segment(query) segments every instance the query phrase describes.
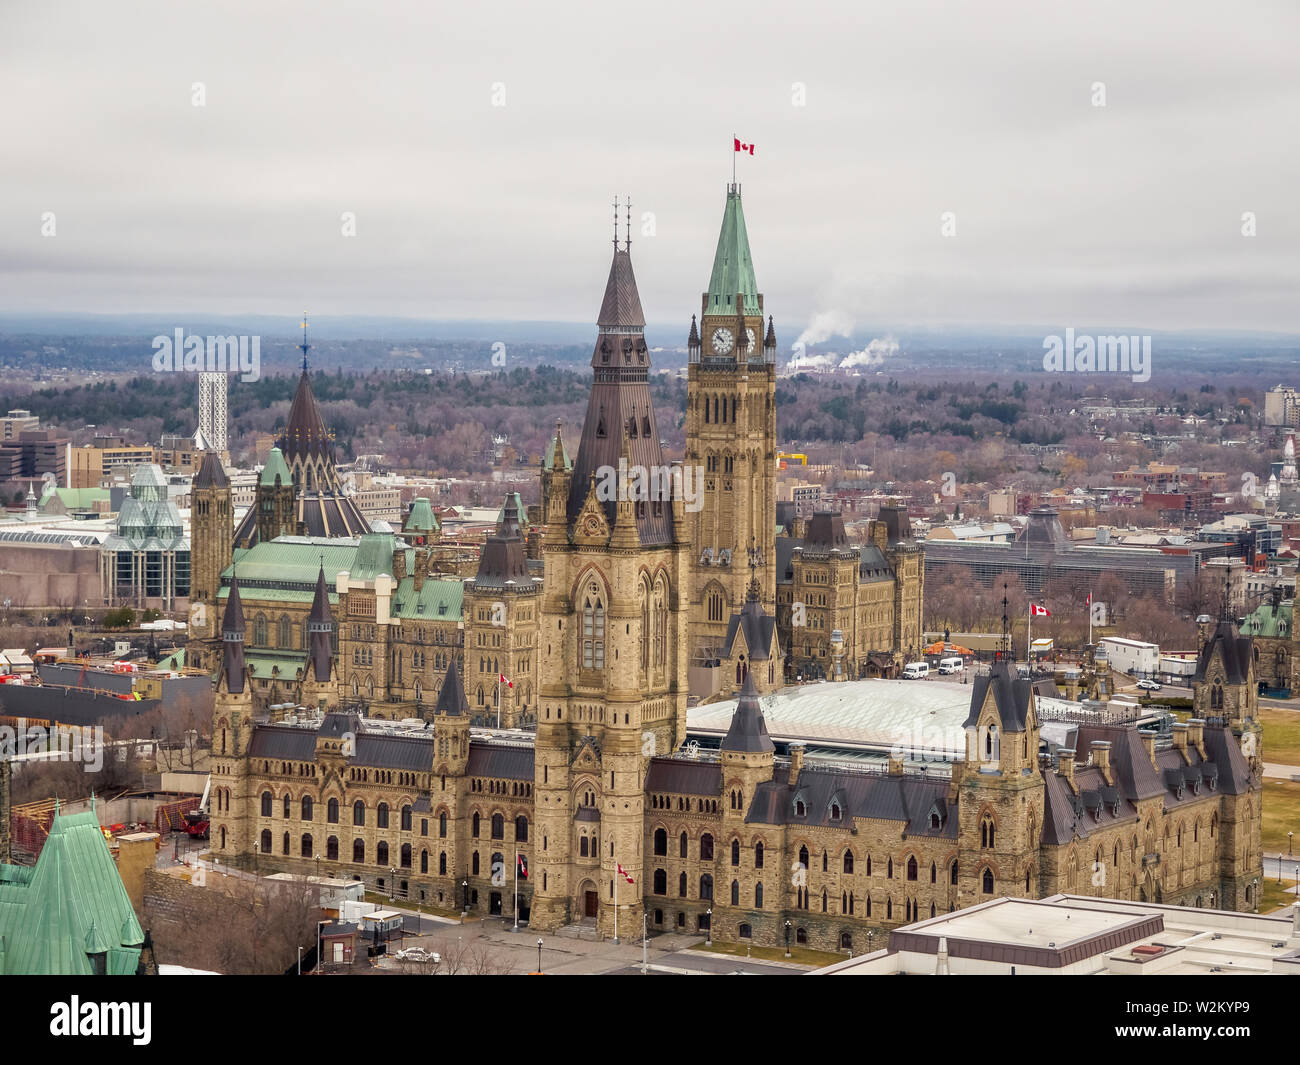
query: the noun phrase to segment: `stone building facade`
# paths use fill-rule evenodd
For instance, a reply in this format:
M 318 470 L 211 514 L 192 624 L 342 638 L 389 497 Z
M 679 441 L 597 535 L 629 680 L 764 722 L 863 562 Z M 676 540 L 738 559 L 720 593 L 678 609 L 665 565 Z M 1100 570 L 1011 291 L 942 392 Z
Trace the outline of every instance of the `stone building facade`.
M 880 768 L 807 758 L 798 745 L 779 755 L 764 723 L 759 693 L 774 683 L 757 649 L 776 653 L 778 621 L 763 605 L 764 557 L 751 557 L 749 587 L 722 635 L 729 679 L 743 694 L 718 752 L 684 752 L 695 551 L 683 501 L 601 494 L 597 487 L 612 470 L 663 465 L 648 388 L 650 361 L 629 250 L 616 247 L 598 320 L 590 399 L 575 460 L 554 440 L 543 463 L 545 577 L 537 588 L 509 506 L 472 579 L 444 623 L 430 616 L 429 578 L 411 550 L 381 530 L 360 539 L 348 560 L 314 563 L 298 701 L 321 712 L 288 712 L 256 694 L 259 651 L 249 647 L 245 581 L 268 597 L 275 577 L 243 555 L 225 593 L 213 760 L 212 848 L 223 860 L 350 877 L 452 910 L 510 914 L 518 886 L 521 917 L 545 933 L 571 926 L 606 938 L 640 928 L 710 930 L 719 939 L 863 951 L 904 923 L 1000 896 L 1040 897 L 1060 890 L 1235 908 L 1252 906 L 1261 873 L 1258 723 L 1248 641 L 1224 624 L 1207 640 L 1196 677 L 1198 717 L 1160 749 L 1130 720 L 1080 723 L 1073 751 L 1044 755 L 1034 689 L 1001 660 L 972 685 L 963 761 L 913 770 L 897 758 Z M 891 640 L 919 642 L 920 562 L 896 510 L 874 527 L 872 548 L 893 571 L 914 581 L 915 606 L 892 593 Z M 507 663 L 525 677 L 530 655 L 537 664 L 534 731 L 491 730 L 477 688 Z M 846 549 L 834 519 L 826 522 L 826 557 L 797 564 L 822 567 L 827 589 L 863 584 L 863 555 Z M 885 604 L 867 596 L 848 608 L 831 598 L 816 605 L 851 643 L 843 661 L 853 670 L 886 630 L 880 617 L 864 638 L 854 630 L 853 611 Z M 420 647 L 448 649 L 432 712 L 423 712 L 429 659 L 413 674 L 410 654 Z M 461 650 L 410 636 L 419 625 L 460 626 Z M 516 644 L 502 646 L 499 602 Z M 319 554 L 320 542 L 278 543 Z

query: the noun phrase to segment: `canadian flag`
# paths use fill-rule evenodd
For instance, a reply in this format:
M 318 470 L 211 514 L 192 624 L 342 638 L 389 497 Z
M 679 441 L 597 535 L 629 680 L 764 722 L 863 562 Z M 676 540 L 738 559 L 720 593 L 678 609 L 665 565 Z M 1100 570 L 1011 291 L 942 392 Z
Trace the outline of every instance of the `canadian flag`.
M 507 679 L 504 674 L 499 674 L 499 683 L 504 683 L 508 688 L 513 688 L 513 682 Z
M 528 878 L 528 870 L 526 858 L 523 854 L 517 855 L 517 861 L 518 873 L 521 878 L 526 879 Z
M 621 864 L 617 864 L 617 868 L 618 874 L 622 876 L 628 884 L 633 884 L 634 882 L 633 878 L 628 875 L 622 867 Z
M 1086 598 L 1086 605 L 1090 606 L 1092 602 L 1093 597 L 1091 592 L 1089 592 Z
M 746 152 L 753 157 L 755 145 L 742 143 L 739 139 L 733 137 L 734 143 L 734 152 Z
M 1031 616 L 1051 616 L 1051 612 L 1047 608 L 1031 602 Z

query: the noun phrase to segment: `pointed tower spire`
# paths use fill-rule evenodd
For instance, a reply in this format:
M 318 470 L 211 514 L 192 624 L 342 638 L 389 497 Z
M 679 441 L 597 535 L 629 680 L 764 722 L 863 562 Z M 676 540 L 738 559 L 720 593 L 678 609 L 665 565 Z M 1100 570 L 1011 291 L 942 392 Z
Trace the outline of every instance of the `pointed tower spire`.
M 299 346 L 302 353 L 302 371 L 305 375 L 308 371 L 308 353 L 311 347 L 308 341 L 308 327 L 307 314 L 304 310 L 302 326 L 302 342 Z
M 315 678 L 320 683 L 329 682 L 333 660 L 332 643 L 333 622 L 322 560 L 318 575 L 312 607 L 308 617 L 309 653 Z
M 749 314 L 760 314 L 757 285 L 750 250 L 739 188 L 733 185 L 728 187 L 727 198 L 712 271 L 706 297 L 711 313 L 729 313 L 739 311 Z M 738 292 L 742 295 L 742 307 L 733 306 Z
M 469 705 L 454 657 L 448 667 L 436 704 L 435 713 L 439 715 L 454 716 L 469 715 Z
M 751 672 L 747 671 L 729 729 L 720 746 L 721 751 L 753 753 L 774 751 L 774 745 L 767 731 L 761 710 L 758 692 Z
M 222 625 L 223 663 L 227 692 L 240 693 L 244 691 L 245 675 L 244 645 L 246 628 L 237 576 L 232 574 L 231 583 Z

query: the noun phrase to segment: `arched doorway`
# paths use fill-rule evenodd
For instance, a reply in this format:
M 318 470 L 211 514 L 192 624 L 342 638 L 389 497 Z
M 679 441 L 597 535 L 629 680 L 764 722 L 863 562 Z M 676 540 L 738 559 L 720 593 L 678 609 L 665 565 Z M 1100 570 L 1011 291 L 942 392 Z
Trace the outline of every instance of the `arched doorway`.
M 599 908 L 599 895 L 595 883 L 589 879 L 582 882 L 579 888 L 575 902 L 575 911 L 578 915 L 581 922 L 585 924 L 594 924 L 598 916 Z

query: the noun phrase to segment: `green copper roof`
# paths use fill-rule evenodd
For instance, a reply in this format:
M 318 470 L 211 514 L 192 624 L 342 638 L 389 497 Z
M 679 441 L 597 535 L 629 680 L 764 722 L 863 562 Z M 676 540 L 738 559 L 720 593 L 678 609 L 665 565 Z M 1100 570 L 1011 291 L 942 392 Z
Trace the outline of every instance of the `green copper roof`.
M 110 493 L 108 489 L 98 488 L 64 488 L 47 485 L 38 504 L 44 507 L 51 498 L 57 496 L 61 504 L 68 510 L 91 510 L 97 502 L 110 500 Z
M 1240 635 L 1245 636 L 1270 638 L 1289 637 L 1291 632 L 1293 612 L 1293 602 L 1285 602 L 1278 605 L 1276 613 L 1271 603 L 1261 605 L 1247 617 L 1240 627 Z
M 164 670 L 180 670 L 184 668 L 185 662 L 185 648 L 181 647 L 158 661 L 157 668 Z
M 407 577 L 399 582 L 393 600 L 392 616 L 402 619 L 423 620 L 439 620 L 457 622 L 461 621 L 464 585 L 460 578 L 426 578 L 419 592 L 415 591 L 413 577 Z
M 395 535 L 391 533 L 368 533 L 362 536 L 349 575 L 351 580 L 360 581 L 371 581 L 381 574 L 393 575 L 393 556 L 396 544 Z
M 307 651 L 269 651 L 265 650 L 251 651 L 245 650 L 245 660 L 254 679 L 272 679 L 287 680 L 296 679 L 302 676 L 307 662 Z
M 738 186 L 729 186 L 723 220 L 707 294 L 708 298 L 707 313 L 736 312 L 735 300 L 738 293 L 744 296 L 744 313 L 759 314 L 758 292 Z
M 279 476 L 281 485 L 288 485 L 293 481 L 289 469 L 279 448 L 272 448 L 259 479 L 259 484 L 265 486 L 274 486 L 277 475 Z
M 438 530 L 440 526 L 432 510 L 429 498 L 419 497 L 413 501 L 411 510 L 403 527 L 403 533 L 427 533 Z
M 0 866 L 0 975 L 92 975 L 95 971 L 87 950 L 104 952 L 107 974 L 134 974 L 144 937 L 93 810 L 72 815 L 56 815 L 35 867 Z
M 222 575 L 226 582 L 237 571 L 242 589 L 252 598 L 257 598 L 261 590 L 255 593 L 248 590 L 260 584 L 294 588 L 300 585 L 310 603 L 319 569 L 323 562 L 327 583 L 333 588 L 337 573 L 352 569 L 360 541 L 340 539 L 299 537 L 279 537 L 274 541 L 260 542 L 248 549 L 237 549 L 232 552 L 233 564 L 224 570 Z

